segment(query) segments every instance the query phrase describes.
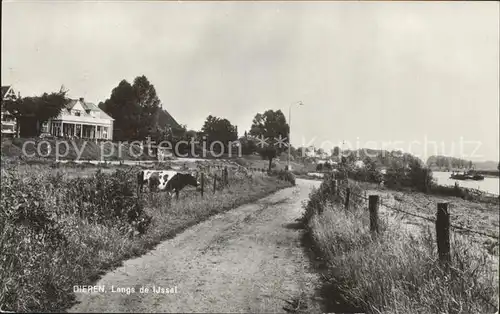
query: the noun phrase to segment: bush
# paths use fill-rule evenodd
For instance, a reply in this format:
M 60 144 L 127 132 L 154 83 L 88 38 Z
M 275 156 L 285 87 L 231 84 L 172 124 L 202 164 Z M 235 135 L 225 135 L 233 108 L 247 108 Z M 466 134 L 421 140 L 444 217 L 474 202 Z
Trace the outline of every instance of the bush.
M 383 181 L 383 176 L 380 172 L 375 169 L 363 168 L 359 168 L 361 169 L 354 169 L 350 170 L 348 174 L 351 179 L 358 181 L 366 182 L 379 183 Z
M 407 167 L 401 166 L 395 166 L 388 168 L 385 177 L 385 185 L 390 188 L 396 189 L 409 188 L 415 189 L 418 191 L 427 193 L 430 189 L 434 182 L 432 172 L 430 168 L 425 167 L 421 161 L 416 159 L 410 161 Z
M 30 166 L 23 172 L 12 165 L 2 164 L 0 211 L 0 309 L 18 312 L 43 312 L 60 311 L 70 305 L 74 295 L 71 288 L 74 284 L 92 285 L 99 274 L 118 265 L 120 261 L 145 253 L 157 244 L 189 226 L 199 222 L 211 215 L 225 211 L 239 205 L 265 196 L 290 184 L 266 176 L 248 177 L 244 170 L 229 177 L 230 183 L 223 193 L 206 193 L 203 199 L 194 196 L 195 191 L 185 191 L 183 202 L 168 203 L 166 193 L 144 193 L 141 204 L 137 204 L 134 193 L 136 188 L 135 173 L 120 170 L 111 174 L 97 173 L 85 178 L 71 179 L 46 165 L 45 170 L 38 166 Z M 139 237 L 126 237 L 132 231 L 145 234 Z
M 278 171 L 276 170 L 272 170 L 269 174 L 273 176 L 279 177 L 277 178 L 280 180 L 290 182 L 291 184 L 295 186 L 296 184 L 296 180 L 295 176 L 292 172 L 283 170 Z
M 248 169 L 249 164 L 248 160 L 247 160 L 243 158 L 236 158 L 235 161 L 238 165 L 245 167 L 247 167 Z
M 92 223 L 120 225 L 124 230 L 128 230 L 128 225 L 149 219 L 143 209 L 135 194 L 137 184 L 135 176 L 123 170 L 119 169 L 112 174 L 104 174 L 99 170 L 93 177 L 79 178 L 72 179 L 64 195 L 73 201 L 65 203 L 71 206 L 65 211 L 68 212 L 75 206 L 78 215 Z
M 112 174 L 104 174 L 99 170 L 92 176 L 67 179 L 60 174 L 42 174 L 37 176 L 23 177 L 15 171 L 9 170 L 2 177 L 2 208 L 6 208 L 5 214 L 7 220 L 15 224 L 25 221 L 36 222 L 43 225 L 52 226 L 50 217 L 55 215 L 68 214 L 76 215 L 88 222 L 121 227 L 124 231 L 128 231 L 130 225 L 136 225 L 149 219 L 134 194 L 136 186 L 135 176 L 131 175 L 123 170 L 118 170 Z M 57 225 L 52 227 L 57 230 Z M 40 232 L 40 227 L 35 230 Z M 147 227 L 141 224 L 141 228 Z

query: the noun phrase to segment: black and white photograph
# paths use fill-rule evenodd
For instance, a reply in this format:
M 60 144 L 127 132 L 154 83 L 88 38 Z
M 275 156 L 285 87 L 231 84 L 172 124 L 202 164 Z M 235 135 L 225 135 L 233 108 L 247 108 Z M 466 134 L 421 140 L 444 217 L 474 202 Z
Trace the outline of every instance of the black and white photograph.
M 500 157 L 500 2 L 492 1 L 146 1 L 2 0 L 1 60 L 0 313 L 240 313 L 499 314 Z

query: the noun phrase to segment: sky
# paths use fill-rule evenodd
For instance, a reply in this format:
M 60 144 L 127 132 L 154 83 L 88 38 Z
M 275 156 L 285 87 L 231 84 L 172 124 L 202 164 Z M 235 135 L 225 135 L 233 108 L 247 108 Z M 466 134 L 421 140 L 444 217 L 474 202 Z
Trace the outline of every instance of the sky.
M 208 115 L 226 118 L 237 126 L 240 134 L 249 129 L 255 114 L 280 109 L 287 116 L 292 105 L 291 141 L 294 146 L 316 146 L 328 150 L 344 141 L 343 148 L 359 147 L 397 149 L 412 153 L 424 159 L 429 155 L 440 154 L 475 160 L 499 160 L 499 2 L 172 2 L 136 2 L 2 1 L 1 84 L 11 85 L 25 97 L 58 90 L 63 83 L 72 98 L 82 97 L 96 104 L 109 98 L 111 91 L 123 78 L 131 83 L 136 76 L 145 75 L 154 86 L 163 105 L 180 124 L 199 130 Z

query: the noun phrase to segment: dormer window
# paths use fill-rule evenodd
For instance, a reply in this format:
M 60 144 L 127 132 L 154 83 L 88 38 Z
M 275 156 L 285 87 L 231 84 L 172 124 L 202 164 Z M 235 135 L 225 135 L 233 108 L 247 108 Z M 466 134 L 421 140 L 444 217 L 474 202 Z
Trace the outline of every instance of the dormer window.
M 76 116 L 80 116 L 81 114 L 80 110 L 74 110 L 74 115 Z

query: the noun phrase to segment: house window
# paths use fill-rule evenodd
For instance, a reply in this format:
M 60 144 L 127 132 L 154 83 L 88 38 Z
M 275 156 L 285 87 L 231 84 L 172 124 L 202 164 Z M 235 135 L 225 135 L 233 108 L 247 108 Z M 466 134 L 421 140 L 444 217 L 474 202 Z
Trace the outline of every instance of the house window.
M 74 110 L 74 115 L 76 116 L 80 116 L 81 114 L 79 110 Z
M 48 124 L 48 122 L 44 122 L 42 125 L 41 130 L 42 133 L 48 133 L 49 129 Z

